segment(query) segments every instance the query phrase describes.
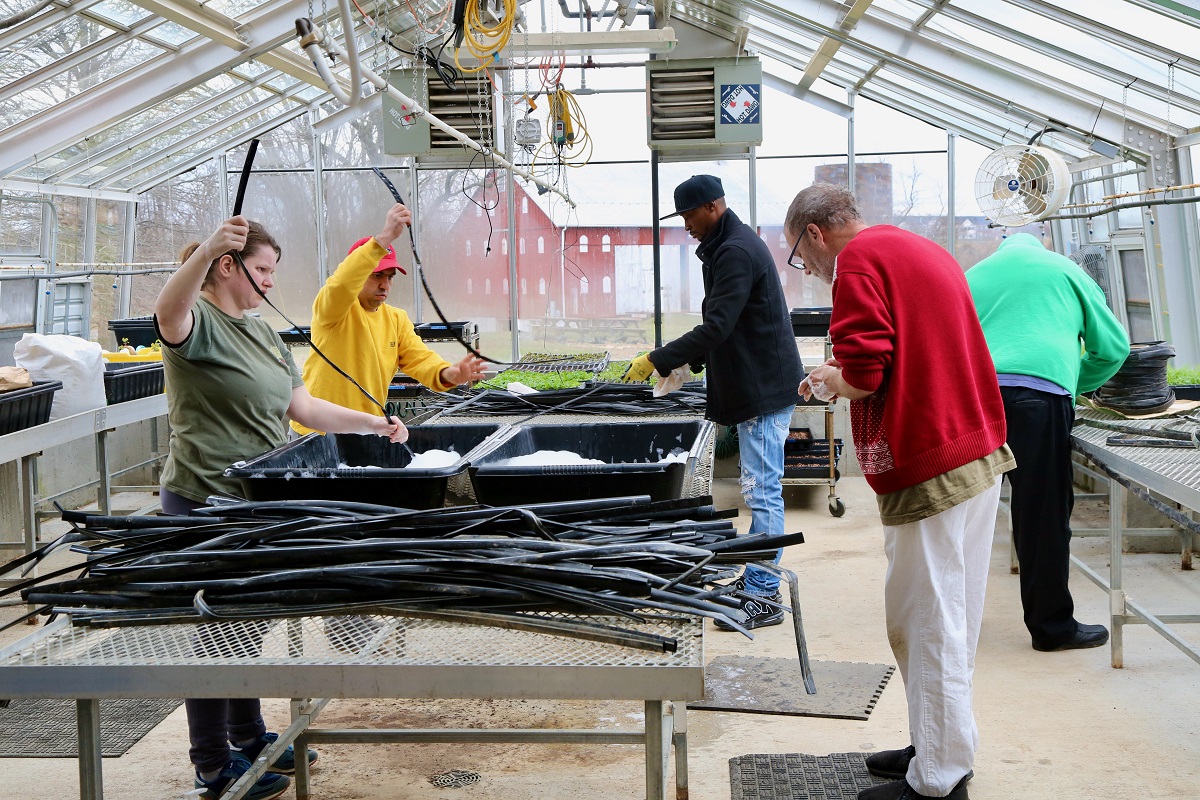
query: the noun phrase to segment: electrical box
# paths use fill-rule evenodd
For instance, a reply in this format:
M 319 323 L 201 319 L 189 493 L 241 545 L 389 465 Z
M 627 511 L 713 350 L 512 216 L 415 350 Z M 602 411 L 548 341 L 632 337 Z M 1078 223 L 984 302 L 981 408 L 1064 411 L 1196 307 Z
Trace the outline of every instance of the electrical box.
M 658 60 L 647 62 L 648 144 L 653 149 L 686 157 L 698 154 L 731 155 L 744 154 L 762 141 L 762 65 L 756 57 L 702 59 Z
M 389 84 L 399 92 L 421 103 L 437 118 L 474 140 L 494 146 L 496 141 L 493 88 L 483 74 L 461 76 L 454 89 L 448 88 L 437 76 L 423 69 L 400 69 L 389 72 Z M 465 150 L 460 142 L 445 132 L 433 126 L 423 117 L 414 116 L 411 108 L 389 92 L 383 95 L 384 152 L 389 155 L 414 156 L 420 161 L 439 161 L 472 156 L 472 151 Z

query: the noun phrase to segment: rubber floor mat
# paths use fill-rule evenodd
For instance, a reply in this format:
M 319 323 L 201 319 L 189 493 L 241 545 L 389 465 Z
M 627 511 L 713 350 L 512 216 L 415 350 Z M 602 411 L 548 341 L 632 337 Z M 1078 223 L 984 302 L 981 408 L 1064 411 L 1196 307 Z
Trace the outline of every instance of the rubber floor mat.
M 67 699 L 34 700 L 17 698 L 6 708 L 0 708 L 0 757 L 21 758 L 48 757 L 78 758 L 76 701 Z M 119 757 L 162 721 L 183 702 L 179 699 L 101 699 L 99 703 L 102 755 L 106 757 Z
M 865 764 L 866 753 L 835 753 L 824 756 L 804 754 L 750 754 L 730 759 L 731 800 L 854 800 L 860 790 L 889 781 L 871 776 Z
M 815 695 L 807 694 L 802 680 L 799 661 L 794 658 L 773 658 L 749 656 L 722 656 L 713 659 L 705 669 L 705 699 L 688 703 L 688 709 L 822 717 L 858 720 L 867 720 L 895 668 L 891 665 L 850 662 L 812 660 L 811 665 L 817 691 Z

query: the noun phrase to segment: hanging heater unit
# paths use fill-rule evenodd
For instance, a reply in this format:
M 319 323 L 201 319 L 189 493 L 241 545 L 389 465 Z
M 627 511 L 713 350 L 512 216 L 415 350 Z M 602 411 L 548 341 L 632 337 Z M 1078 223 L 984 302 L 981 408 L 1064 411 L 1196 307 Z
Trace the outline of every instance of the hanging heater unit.
M 451 90 L 441 80 L 427 81 L 427 70 L 401 69 L 390 72 L 389 83 L 401 93 L 422 103 L 434 116 L 474 140 L 492 145 L 496 142 L 493 89 L 484 75 L 464 75 Z M 388 155 L 417 157 L 418 162 L 468 161 L 475 152 L 466 148 L 453 137 L 411 113 L 412 109 L 402 103 L 389 92 L 383 96 L 384 150 Z
M 729 156 L 745 154 L 762 141 L 762 71 L 759 59 L 752 57 L 647 61 L 648 144 L 666 160 L 690 160 L 700 156 Z

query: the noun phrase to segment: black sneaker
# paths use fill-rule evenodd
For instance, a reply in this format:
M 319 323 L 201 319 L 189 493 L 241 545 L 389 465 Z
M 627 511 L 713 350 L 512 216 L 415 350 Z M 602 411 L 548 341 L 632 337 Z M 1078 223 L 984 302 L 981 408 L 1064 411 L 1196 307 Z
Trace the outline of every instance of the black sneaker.
M 202 800 L 217 800 L 225 794 L 230 786 L 251 767 L 251 762 L 239 752 L 232 752 L 230 761 L 222 770 L 218 777 L 212 781 L 204 781 L 197 773 L 194 783 L 194 789 L 199 790 L 198 797 Z M 290 780 L 284 776 L 267 772 L 243 795 L 246 800 L 271 800 L 285 793 L 290 785 Z
M 278 741 L 278 734 L 273 732 L 266 732 L 259 739 L 251 744 L 240 747 L 231 744 L 234 749 L 251 762 L 255 761 L 264 749 Z M 286 749 L 277 756 L 273 764 L 267 768 L 269 773 L 282 774 L 293 774 L 295 770 L 295 753 L 294 746 L 288 745 Z M 318 760 L 318 752 L 308 748 L 307 757 L 309 766 Z
M 782 604 L 782 599 L 780 593 L 776 592 L 773 596 L 762 598 L 751 596 L 741 599 L 741 610 L 732 610 L 728 613 L 746 629 L 752 629 L 779 624 L 783 623 L 784 611 L 779 605 L 768 604 L 765 600 L 775 604 Z M 736 629 L 728 623 L 718 619 L 713 622 L 718 629 L 731 631 Z

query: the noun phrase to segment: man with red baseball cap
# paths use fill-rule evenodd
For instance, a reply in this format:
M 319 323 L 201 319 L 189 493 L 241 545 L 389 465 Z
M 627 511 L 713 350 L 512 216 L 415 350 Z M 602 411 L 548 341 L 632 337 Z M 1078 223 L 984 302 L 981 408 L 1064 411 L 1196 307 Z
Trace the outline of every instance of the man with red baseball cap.
M 398 263 L 392 244 L 412 221 L 411 212 L 401 203 L 389 208 L 380 234 L 358 240 L 319 292 L 312 307 L 311 336 L 314 344 L 382 404 L 386 401 L 389 384 L 398 369 L 435 391 L 446 391 L 458 385 L 483 378 L 483 361 L 470 353 L 456 364 L 451 364 L 426 346 L 417 334 L 405 311 L 385 304 L 397 272 L 408 274 Z M 312 395 L 346 407 L 374 413 L 378 410 L 354 385 L 319 357 L 310 357 L 304 363 L 303 380 Z M 303 434 L 312 431 L 293 422 L 293 428 Z

